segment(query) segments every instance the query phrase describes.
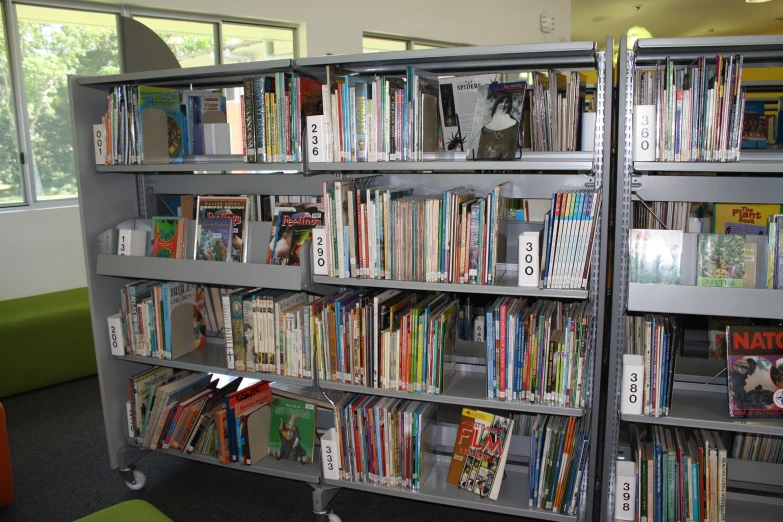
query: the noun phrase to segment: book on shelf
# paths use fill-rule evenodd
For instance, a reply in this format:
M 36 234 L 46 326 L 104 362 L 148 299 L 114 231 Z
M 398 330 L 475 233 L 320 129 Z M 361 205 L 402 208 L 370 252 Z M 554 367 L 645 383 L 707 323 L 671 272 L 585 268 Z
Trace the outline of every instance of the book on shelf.
M 770 217 L 781 212 L 781 205 L 767 204 L 741 204 L 715 203 L 714 208 L 713 232 L 719 234 L 766 235 L 768 222 Z
M 228 262 L 231 260 L 231 253 L 234 224 L 232 217 L 222 217 L 220 218 L 204 218 L 198 228 L 198 233 L 196 259 L 200 260 Z
M 476 107 L 470 137 L 469 159 L 506 160 L 516 159 L 517 150 L 521 147 L 520 128 L 527 85 L 525 82 L 513 82 L 509 83 L 496 83 L 480 85 L 477 92 Z
M 697 286 L 725 287 L 732 288 L 755 287 L 755 255 L 749 256 L 748 262 L 752 262 L 754 266 L 753 271 L 753 279 L 746 282 L 746 236 L 735 234 L 699 234 L 697 250 Z
M 734 435 L 730 451 L 730 458 L 758 462 L 762 462 L 774 464 L 783 464 L 783 437 L 771 435 L 759 435 L 743 433 L 739 432 Z
M 531 114 L 531 145 L 533 151 L 576 151 L 580 134 L 580 117 L 582 105 L 581 101 L 584 97 L 583 87 L 580 83 L 580 75 L 576 70 L 565 74 L 555 70 L 550 70 L 546 73 L 536 72 L 532 73 Z
M 476 106 L 479 86 L 499 81 L 499 75 L 485 74 L 470 76 L 461 76 L 439 79 L 440 97 L 440 113 L 446 150 L 464 152 L 468 148 Z
M 706 205 L 706 212 L 702 209 L 701 205 L 688 202 L 673 202 L 659 201 L 651 202 L 633 201 L 633 228 L 690 232 L 689 228 L 690 218 L 697 218 L 701 220 L 712 217 L 712 204 Z M 701 226 L 695 232 L 707 232 L 711 230 L 708 226 L 704 231 Z
M 184 259 L 185 255 L 187 224 L 187 219 L 180 217 L 153 217 L 153 257 L 166 258 Z
M 728 371 L 729 413 L 731 417 L 747 418 L 758 417 L 783 417 L 783 328 L 770 326 L 762 326 L 728 325 L 726 333 L 728 340 L 727 346 L 728 350 L 727 365 Z
M 631 229 L 629 233 L 629 282 L 636 283 L 671 284 L 677 285 L 681 283 L 682 259 L 684 238 L 682 230 L 671 230 Z
M 727 327 L 734 326 L 748 325 L 750 321 L 746 318 L 709 316 L 707 320 L 708 352 L 708 358 L 714 360 L 726 360 L 727 356 Z
M 742 124 L 741 147 L 744 149 L 759 149 L 766 148 L 767 144 L 767 118 L 765 114 L 765 103 L 762 101 L 754 101 L 747 99 L 744 105 L 744 118 Z
M 227 123 L 226 97 L 218 93 L 208 91 L 182 90 L 182 103 L 185 107 L 188 141 L 187 156 L 206 156 L 204 138 L 204 124 Z
M 429 478 L 435 459 L 433 443 L 428 430 L 434 422 L 437 409 L 435 404 L 423 402 L 354 394 L 345 396 L 335 407 L 335 424 L 340 452 L 340 475 L 342 480 L 368 483 L 376 485 L 418 491 Z
M 230 239 L 230 262 L 247 262 L 248 226 L 250 199 L 246 196 L 198 196 L 196 209 L 197 231 L 197 239 L 201 239 L 200 232 L 206 218 L 231 219 L 233 224 Z M 201 244 L 196 244 L 196 252 L 192 253 L 192 258 L 196 259 L 196 253 L 201 250 Z
M 312 238 L 312 228 L 325 225 L 325 218 L 323 205 L 319 203 L 294 203 L 281 203 L 274 208 L 274 214 L 272 220 L 271 237 L 267 259 L 267 264 L 301 266 L 301 254 L 303 245 Z
M 271 404 L 271 417 L 269 431 L 268 454 L 279 460 L 293 460 L 306 465 L 314 462 L 314 444 L 316 433 L 316 404 L 282 397 L 274 397 Z
M 510 446 L 514 423 L 512 419 L 464 407 L 457 432 L 452 459 L 447 478 L 448 483 L 492 500 L 497 500 L 500 490 Z

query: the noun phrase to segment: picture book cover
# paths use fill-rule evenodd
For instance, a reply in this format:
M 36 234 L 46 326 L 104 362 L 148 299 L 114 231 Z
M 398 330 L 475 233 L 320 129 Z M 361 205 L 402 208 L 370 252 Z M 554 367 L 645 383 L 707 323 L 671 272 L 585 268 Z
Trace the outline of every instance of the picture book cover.
M 767 120 L 765 112 L 765 105 L 763 101 L 755 101 L 745 100 L 741 148 L 746 149 L 753 149 L 766 148 L 767 144 Z
M 200 227 L 206 218 L 230 218 L 233 224 L 230 242 L 230 252 L 231 262 L 245 262 L 247 253 L 245 247 L 247 240 L 247 225 L 246 221 L 249 213 L 249 199 L 244 196 L 198 196 L 197 205 L 197 223 Z
M 514 159 L 520 143 L 519 136 L 520 123 L 522 119 L 526 87 L 526 82 L 510 82 L 478 86 L 476 105 L 471 133 L 469 159 Z
M 316 414 L 317 409 L 315 404 L 274 396 L 272 402 L 272 414 L 270 423 L 269 444 L 269 454 L 280 460 L 294 460 L 305 464 L 313 462 L 313 455 L 315 434 Z
M 733 417 L 783 417 L 783 328 L 768 326 L 727 326 L 728 345 L 728 369 L 729 415 Z
M 198 235 L 197 259 L 202 260 L 227 262 L 231 259 L 230 254 L 230 248 L 233 225 L 233 220 L 230 218 L 206 218 L 201 223 Z
M 273 219 L 270 246 L 267 258 L 267 263 L 272 264 L 297 266 L 301 265 L 301 250 L 305 242 L 310 240 L 313 228 L 325 225 L 324 209 L 322 204 L 310 203 L 302 203 L 300 204 L 287 204 L 283 207 L 279 207 Z
M 714 206 L 713 233 L 723 234 L 767 235 L 768 216 L 781 213 L 781 205 L 773 204 L 742 204 L 716 203 Z
M 161 163 L 181 163 L 184 155 L 184 116 L 181 105 L 181 90 L 159 87 L 139 86 L 140 141 L 140 154 L 142 162 L 150 164 Z
M 479 86 L 499 81 L 499 75 L 485 74 L 486 75 L 463 76 L 439 79 L 441 123 L 447 150 L 461 152 L 466 150 L 472 130 L 472 126 Z
M 455 478 L 457 487 L 467 490 L 496 501 L 499 493 L 509 449 L 514 420 L 468 408 L 464 408 L 455 443 L 455 448 L 449 472 L 447 482 L 453 485 Z M 464 463 L 457 478 L 456 470 L 464 459 Z
M 697 252 L 697 286 L 743 288 L 745 272 L 745 235 L 727 234 L 699 234 Z
M 188 121 L 189 139 L 192 146 L 190 150 L 191 155 L 205 155 L 204 136 L 204 124 L 221 123 L 227 123 L 226 100 L 225 96 L 216 94 L 209 96 L 190 96 L 188 99 Z
M 683 231 L 642 229 L 631 229 L 629 235 L 629 281 L 633 283 L 668 284 L 678 285 L 681 281 L 681 262 L 684 238 Z
M 173 258 L 180 259 L 184 258 L 186 221 L 187 222 L 186 218 L 176 217 L 153 217 L 153 256 L 163 258 Z

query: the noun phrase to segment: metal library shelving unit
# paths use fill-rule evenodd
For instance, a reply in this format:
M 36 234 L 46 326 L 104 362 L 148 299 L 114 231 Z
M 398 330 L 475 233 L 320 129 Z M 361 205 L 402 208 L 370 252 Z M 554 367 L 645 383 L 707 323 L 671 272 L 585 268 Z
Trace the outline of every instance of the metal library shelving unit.
M 737 203 L 780 203 L 783 196 L 783 178 L 776 174 L 783 172 L 783 154 L 775 151 L 743 151 L 737 163 L 637 162 L 632 159 L 634 70 L 638 67 L 655 67 L 655 63 L 670 57 L 677 63 L 686 64 L 701 56 L 743 54 L 745 68 L 778 65 L 783 58 L 783 38 L 778 36 L 639 39 L 632 50 L 628 48 L 626 36 L 620 42 L 618 85 L 618 126 L 617 177 L 610 352 L 607 376 L 606 419 L 603 467 L 606 479 L 603 483 L 601 521 L 614 519 L 615 463 L 623 449 L 619 441 L 620 421 L 765 435 L 783 435 L 783 419 L 737 419 L 729 417 L 728 395 L 725 362 L 682 357 L 677 358 L 670 416 L 658 418 L 620 413 L 622 361 L 626 340 L 626 317 L 628 312 L 640 312 L 778 318 L 783 307 L 783 292 L 763 289 L 739 289 L 629 283 L 629 260 L 628 233 L 632 226 L 633 200 L 653 201 Z M 780 520 L 783 465 L 728 459 L 727 520 L 763 521 Z M 703 172 L 718 173 L 714 176 L 693 175 Z M 748 90 L 765 86 L 749 84 Z
M 141 450 L 128 443 L 125 416 L 128 378 L 153 364 L 318 387 L 327 395 L 333 390 L 417 399 L 460 408 L 467 405 L 495 411 L 541 413 L 575 417 L 589 416 L 592 436 L 579 516 L 571 516 L 528 508 L 528 467 L 509 464 L 498 502 L 446 485 L 445 478 L 459 420 L 444 413 L 432 435 L 437 440 L 434 470 L 419 492 L 323 479 L 319 461 L 313 466 L 264 459 L 256 465 L 239 469 L 302 481 L 313 485 L 313 510 L 321 513 L 340 487 L 545 520 L 592 520 L 599 486 L 600 408 L 602 404 L 600 350 L 603 345 L 604 308 L 610 199 L 609 168 L 612 66 L 595 42 L 563 43 L 460 48 L 288 60 L 86 78 L 69 78 L 82 225 L 94 337 L 111 467 L 132 482 L 134 464 L 141 456 Z M 486 398 L 486 348 L 482 345 L 460 342 L 457 355 L 458 373 L 442 396 L 415 395 L 372 388 L 227 370 L 221 340 L 172 362 L 132 356 L 115 357 L 110 354 L 106 318 L 118 310 L 121 287 L 136 278 L 303 290 L 326 294 L 350 286 L 414 289 L 589 301 L 594 319 L 590 335 L 594 349 L 593 374 L 589 377 L 588 406 L 583 409 L 490 400 Z M 245 77 L 280 71 L 302 71 L 320 78 L 329 64 L 366 74 L 402 75 L 409 64 L 444 75 L 489 72 L 521 72 L 550 69 L 596 71 L 595 96 L 597 116 L 594 152 L 523 152 L 521 161 L 455 161 L 347 164 L 343 163 L 257 164 L 239 163 L 108 166 L 94 164 L 92 125 L 99 122 L 106 109 L 106 88 L 120 84 L 213 88 L 239 86 Z M 588 290 L 545 290 L 517 287 L 514 270 L 515 256 L 508 258 L 499 285 L 485 286 L 342 279 L 313 276 L 308 254 L 302 267 L 282 267 L 250 262 L 241 265 L 109 255 L 101 252 L 95 242 L 103 232 L 130 218 L 152 218 L 154 194 L 322 194 L 323 181 L 375 172 L 377 183 L 411 185 L 420 193 L 435 193 L 463 184 L 485 194 L 499 183 L 510 181 L 515 197 L 549 199 L 555 190 L 593 188 L 601 191 L 600 225 L 596 229 Z M 530 438 L 513 436 L 511 454 L 523 463 L 529 459 Z M 251 249 L 256 236 L 268 243 L 268 225 L 251 225 Z M 217 464 L 215 460 L 176 453 L 180 456 Z M 541 223 L 524 225 L 541 229 Z M 605 49 L 613 48 L 609 37 Z

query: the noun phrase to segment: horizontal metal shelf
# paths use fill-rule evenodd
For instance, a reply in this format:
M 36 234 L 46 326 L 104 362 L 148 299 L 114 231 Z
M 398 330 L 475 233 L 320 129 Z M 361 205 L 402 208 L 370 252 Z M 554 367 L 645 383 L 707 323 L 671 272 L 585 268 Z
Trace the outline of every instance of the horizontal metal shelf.
M 633 184 L 634 190 L 644 201 L 706 201 L 718 203 L 738 203 L 779 204 L 783 198 L 783 177 L 697 176 L 644 175 L 633 177 Z
M 321 471 L 320 452 L 318 447 L 315 447 L 313 463 L 304 465 L 298 462 L 287 460 L 278 460 L 272 456 L 268 456 L 251 466 L 243 466 L 238 463 L 223 464 L 216 458 L 198 454 L 190 454 L 172 450 L 156 450 L 154 452 L 195 461 L 247 472 L 267 475 L 309 483 L 316 483 L 320 482 Z M 129 446 L 138 449 L 143 449 L 138 446 L 129 442 Z
M 522 159 L 513 161 L 445 161 L 391 162 L 340 162 L 310 163 L 308 167 L 310 171 L 332 172 L 349 171 L 396 172 L 404 171 L 421 172 L 440 171 L 444 172 L 505 171 L 592 171 L 593 165 L 593 152 L 523 152 Z
M 340 391 L 388 397 L 471 407 L 475 408 L 580 417 L 583 413 L 583 409 L 522 402 L 513 402 L 487 399 L 487 384 L 486 373 L 481 371 L 458 371 L 447 387 L 443 395 L 423 394 L 410 393 L 405 391 L 391 390 L 320 380 L 318 382 L 319 387 L 325 390 L 331 389 Z
M 227 367 L 225 348 L 223 344 L 217 343 L 209 343 L 205 346 L 175 360 L 167 360 L 133 355 L 117 356 L 116 358 L 120 360 L 192 371 L 205 372 L 273 382 L 278 382 L 310 387 L 314 385 L 313 379 L 308 379 L 264 373 L 230 370 Z
M 649 162 L 635 161 L 633 165 L 636 172 L 681 172 L 736 173 L 783 173 L 783 154 L 778 150 L 772 150 L 768 152 L 748 151 L 741 152 L 740 161 L 732 162 L 659 162 L 655 161 Z
M 204 284 L 271 288 L 287 290 L 302 290 L 308 286 L 303 280 L 303 267 L 247 263 L 225 263 L 187 259 L 169 259 L 149 257 L 105 255 L 101 254 L 97 256 L 97 275 L 170 281 L 181 281 Z
M 729 416 L 728 393 L 725 386 L 701 385 L 695 385 L 683 383 L 675 383 L 669 416 L 656 418 L 643 415 L 621 414 L 622 420 L 629 422 L 673 426 L 748 433 L 754 434 L 783 436 L 783 417 L 775 418 L 733 418 Z
M 644 63 L 650 63 L 670 57 L 676 60 L 691 60 L 702 56 L 713 57 L 719 54 L 724 55 L 743 54 L 745 64 L 770 62 L 779 61 L 783 56 L 783 38 L 779 35 L 761 35 L 757 36 L 688 37 L 684 38 L 663 38 L 641 39 L 637 40 L 635 46 L 637 64 Z
M 781 519 L 781 510 L 783 507 L 783 501 L 779 498 L 758 495 L 742 494 L 729 491 L 726 495 L 726 520 L 732 521 L 753 522 L 779 522 Z
M 433 283 L 378 279 L 344 278 L 321 276 L 313 276 L 314 283 L 344 286 L 420 290 L 484 294 L 525 296 L 558 299 L 588 299 L 588 290 L 546 289 L 542 290 L 537 287 L 521 287 L 517 285 L 517 272 L 504 272 L 496 285 L 484 285 L 441 283 Z
M 323 196 L 323 182 L 335 180 L 334 176 L 329 174 L 309 175 L 293 174 L 237 175 L 213 174 L 146 174 L 144 177 L 145 185 L 152 186 L 158 194 L 186 194 L 201 195 L 205 194 L 214 195 L 224 194 L 228 195 L 243 194 L 288 195 L 293 194 L 319 196 Z
M 492 500 L 453 486 L 447 483 L 449 460 L 435 460 L 431 472 L 418 491 L 381 486 L 358 482 L 337 480 L 324 480 L 329 485 L 409 499 L 436 503 L 465 508 L 542 520 L 559 521 L 575 521 L 578 517 L 560 514 L 534 509 L 528 507 L 529 484 L 528 472 L 506 469 L 498 499 Z
M 294 174 L 303 172 L 303 163 L 222 163 L 184 163 L 125 165 L 97 165 L 95 170 L 99 173 L 130 174 L 147 173 L 180 173 L 203 174 Z
M 627 311 L 728 316 L 740 316 L 753 318 L 783 318 L 783 290 L 709 287 L 629 283 Z

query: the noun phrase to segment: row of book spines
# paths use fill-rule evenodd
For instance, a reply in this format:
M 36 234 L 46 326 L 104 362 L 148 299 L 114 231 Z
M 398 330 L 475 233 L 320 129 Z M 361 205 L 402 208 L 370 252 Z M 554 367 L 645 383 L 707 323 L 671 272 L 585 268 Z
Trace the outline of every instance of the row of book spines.
M 565 329 L 559 330 L 539 329 L 544 316 L 537 322 L 535 310 L 525 310 L 509 313 L 512 307 L 506 302 L 487 313 L 488 398 L 506 401 L 526 401 L 582 407 L 590 361 L 587 340 L 589 320 L 582 310 L 566 318 Z
M 534 151 L 571 151 L 576 150 L 577 138 L 580 90 L 579 72 L 573 72 L 568 75 L 560 75 L 555 71 L 550 70 L 547 80 L 551 90 L 547 90 L 541 82 L 543 76 L 534 72 L 531 99 L 531 129 L 532 137 L 531 142 Z M 559 87 L 558 76 L 564 79 L 566 86 L 565 94 Z M 566 106 L 564 111 L 559 109 L 565 100 Z M 553 92 L 557 93 L 553 99 Z
M 551 209 L 545 221 L 544 234 L 544 243 L 541 254 L 541 288 L 563 288 L 578 289 L 587 287 L 595 233 L 600 213 L 601 191 L 560 191 L 552 195 Z
M 768 217 L 768 223 L 767 232 L 768 236 L 767 245 L 767 289 L 778 289 L 783 288 L 783 255 L 780 254 L 783 247 L 783 243 L 781 243 L 781 234 L 783 234 L 783 214 L 774 214 Z
M 223 310 L 226 327 L 224 334 L 228 369 L 243 371 L 274 374 L 306 378 L 312 378 L 312 357 L 308 340 L 306 315 L 310 311 L 307 305 L 313 298 L 307 294 L 272 290 L 241 288 L 223 297 Z
M 536 420 L 531 432 L 531 454 L 529 470 L 529 507 L 567 514 L 575 514 L 578 508 L 581 486 L 585 476 L 589 447 L 589 436 L 586 432 L 584 419 L 542 416 Z

